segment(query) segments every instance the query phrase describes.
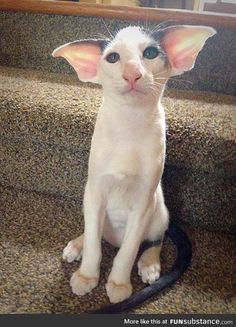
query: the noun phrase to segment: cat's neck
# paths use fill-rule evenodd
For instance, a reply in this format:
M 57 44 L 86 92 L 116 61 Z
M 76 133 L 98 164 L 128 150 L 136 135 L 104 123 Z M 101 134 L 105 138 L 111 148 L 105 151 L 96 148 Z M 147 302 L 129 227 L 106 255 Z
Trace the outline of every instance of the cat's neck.
M 161 105 L 161 96 L 156 98 L 156 101 L 146 101 L 145 104 L 141 103 L 128 104 L 128 103 L 121 105 L 120 103 L 116 102 L 114 98 L 110 97 L 105 97 L 103 100 L 102 106 L 99 112 L 97 123 L 97 127 L 105 131 L 105 130 L 109 131 L 109 135 L 113 134 L 122 137 L 122 135 L 128 138 L 132 135 L 139 135 L 148 134 L 148 130 L 156 130 L 158 126 L 157 121 L 162 122 L 165 126 L 165 118 L 164 111 Z
M 106 93 L 104 94 L 102 106 L 102 111 L 107 111 L 113 115 L 120 116 L 120 120 L 125 120 L 128 116 L 132 116 L 140 115 L 147 116 L 151 115 L 157 111 L 160 105 L 162 96 L 164 90 L 164 86 L 160 93 L 156 95 L 150 95 L 140 96 L 135 98 L 130 97 L 128 101 L 121 97 L 117 97 L 112 94 Z

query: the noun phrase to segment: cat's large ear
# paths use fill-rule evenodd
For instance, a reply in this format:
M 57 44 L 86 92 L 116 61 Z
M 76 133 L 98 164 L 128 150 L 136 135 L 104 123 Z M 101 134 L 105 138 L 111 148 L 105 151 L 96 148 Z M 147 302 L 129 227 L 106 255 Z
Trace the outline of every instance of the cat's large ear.
M 194 66 L 197 56 L 203 47 L 205 43 L 208 38 L 213 36 L 216 32 L 213 28 L 204 26 L 188 26 L 183 25 L 179 26 L 168 27 L 162 30 L 161 36 L 161 43 L 167 55 L 170 64 L 172 69 L 172 75 L 179 75 L 186 71 L 191 70 Z
M 52 54 L 53 57 L 64 57 L 70 64 L 75 70 L 80 80 L 86 82 L 90 82 L 99 83 L 98 68 L 99 62 L 103 51 L 109 40 L 78 40 L 80 41 L 75 41 L 61 46 L 54 50 Z

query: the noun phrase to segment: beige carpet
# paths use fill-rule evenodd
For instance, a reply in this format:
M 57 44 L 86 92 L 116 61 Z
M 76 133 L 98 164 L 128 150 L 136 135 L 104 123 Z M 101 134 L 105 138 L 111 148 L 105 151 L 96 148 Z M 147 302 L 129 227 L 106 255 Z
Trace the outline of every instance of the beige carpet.
M 74 197 L 78 198 L 83 191 L 87 170 L 87 164 L 92 132 L 97 113 L 102 97 L 101 89 L 88 84 L 80 84 L 75 76 L 51 73 L 8 67 L 0 67 L 0 172 L 0 184 L 24 189 Z M 235 218 L 236 206 L 235 198 L 236 186 L 236 172 L 235 168 L 236 152 L 236 120 L 235 97 L 207 92 L 197 92 L 173 90 L 166 90 L 163 100 L 166 109 L 167 127 L 167 152 L 165 172 L 163 182 L 167 203 L 172 215 L 183 221 L 195 226 L 202 226 L 210 230 L 223 230 L 229 232 L 236 232 L 236 222 Z
M 72 294 L 69 284 L 70 275 L 78 268 L 78 263 L 68 264 L 61 260 L 62 249 L 70 239 L 82 232 L 82 216 L 78 209 L 78 204 L 76 200 L 53 196 L 49 196 L 30 192 L 17 191 L 9 188 L 0 188 L 0 199 L 0 259 L 1 263 L 0 270 L 1 281 L 0 286 L 0 313 L 78 313 L 97 308 L 108 303 L 104 287 L 106 279 L 112 264 L 112 260 L 116 252 L 112 247 L 104 243 L 101 279 L 99 286 L 90 294 L 83 297 L 78 297 Z M 184 227 L 193 244 L 193 258 L 191 267 L 175 285 L 137 308 L 128 312 L 143 313 L 236 313 L 236 297 L 235 236 L 218 232 L 209 232 L 199 228 L 191 229 Z M 163 273 L 169 269 L 174 259 L 174 248 L 168 240 L 165 244 L 162 255 Z M 145 287 L 140 278 L 138 278 L 136 266 L 133 270 L 132 279 L 135 291 Z

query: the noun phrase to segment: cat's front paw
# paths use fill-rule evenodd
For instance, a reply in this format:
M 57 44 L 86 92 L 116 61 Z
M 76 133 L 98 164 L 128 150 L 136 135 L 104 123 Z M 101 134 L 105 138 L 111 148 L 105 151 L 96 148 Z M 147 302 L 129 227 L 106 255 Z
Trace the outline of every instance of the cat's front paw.
M 91 290 L 97 286 L 98 282 L 98 277 L 88 277 L 81 274 L 79 270 L 77 270 L 72 276 L 70 281 L 70 285 L 72 288 L 72 292 L 77 295 L 85 295 L 85 294 L 90 292 Z
M 138 273 L 141 277 L 143 282 L 146 283 L 151 284 L 153 283 L 160 278 L 160 275 L 161 267 L 159 262 L 151 263 L 145 263 L 144 261 L 140 260 L 138 263 Z
M 126 299 L 131 296 L 132 292 L 132 285 L 129 283 L 121 284 L 117 284 L 113 281 L 111 280 L 107 282 L 106 287 L 107 294 L 111 303 L 117 303 L 122 301 Z
M 73 262 L 74 261 L 78 261 L 81 259 L 82 255 L 83 241 L 82 243 L 81 237 L 79 237 L 75 239 L 70 241 L 64 249 L 63 252 L 62 256 L 63 260 L 65 260 L 69 263 Z

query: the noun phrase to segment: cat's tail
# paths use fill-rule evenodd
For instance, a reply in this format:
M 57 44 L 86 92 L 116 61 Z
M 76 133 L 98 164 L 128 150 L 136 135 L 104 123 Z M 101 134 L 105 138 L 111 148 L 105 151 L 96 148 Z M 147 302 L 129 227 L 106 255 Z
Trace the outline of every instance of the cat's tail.
M 166 288 L 169 287 L 177 281 L 187 269 L 190 264 L 192 255 L 192 249 L 191 244 L 186 234 L 182 230 L 179 226 L 172 222 L 171 223 L 167 232 L 167 235 L 175 245 L 177 250 L 177 256 L 174 264 L 172 268 L 168 273 L 164 275 L 158 280 L 132 296 L 125 300 L 116 304 L 109 305 L 105 307 L 93 311 L 87 312 L 89 313 L 96 314 L 117 313 L 134 307 L 142 303 L 146 300 L 155 295 L 156 295 Z M 149 247 L 154 246 L 153 241 Z

